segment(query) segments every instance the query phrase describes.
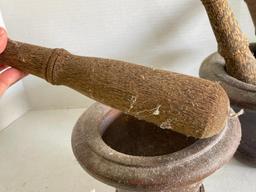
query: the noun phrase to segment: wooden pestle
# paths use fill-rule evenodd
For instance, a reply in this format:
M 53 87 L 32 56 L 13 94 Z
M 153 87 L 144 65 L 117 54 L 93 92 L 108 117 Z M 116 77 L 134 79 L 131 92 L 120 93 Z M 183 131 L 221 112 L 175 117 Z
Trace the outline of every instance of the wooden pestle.
M 115 60 L 90 57 L 84 57 L 73 55 L 63 49 L 51 49 L 20 42 L 9 40 L 6 50 L 0 56 L 0 62 L 26 72 L 42 78 L 55 85 L 65 85 L 93 99 L 102 103 L 118 109 L 139 119 L 154 123 L 162 128 L 171 129 L 180 133 L 198 138 L 205 138 L 210 137 L 218 133 L 224 128 L 229 112 L 229 100 L 225 92 L 219 84 L 210 81 L 189 76 L 151 68 L 143 66 Z
M 220 54 L 224 57 L 226 63 L 226 67 L 227 73 L 237 79 L 250 84 L 256 85 L 256 61 L 254 56 L 251 52 L 249 48 L 249 44 L 248 40 L 245 35 L 241 31 L 238 23 L 234 16 L 234 15 L 229 5 L 227 0 L 201 0 L 204 5 L 210 20 L 216 39 L 218 43 L 218 50 Z

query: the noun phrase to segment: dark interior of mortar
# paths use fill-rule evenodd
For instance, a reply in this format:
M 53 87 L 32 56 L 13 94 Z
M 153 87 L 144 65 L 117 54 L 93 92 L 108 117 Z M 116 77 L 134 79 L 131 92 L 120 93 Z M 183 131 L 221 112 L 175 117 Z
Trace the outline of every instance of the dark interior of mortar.
M 250 49 L 251 51 L 254 55 L 255 58 L 256 52 L 256 43 L 251 43 L 250 45 Z
M 189 137 L 183 135 L 170 130 L 162 129 L 155 125 L 135 118 L 131 116 L 125 114 L 121 114 L 113 120 L 111 124 L 107 125 L 109 126 L 101 129 L 105 130 L 102 136 L 105 143 L 113 149 L 119 152 L 130 155 L 137 156 L 158 156 L 173 153 L 182 149 L 194 143 L 196 139 Z

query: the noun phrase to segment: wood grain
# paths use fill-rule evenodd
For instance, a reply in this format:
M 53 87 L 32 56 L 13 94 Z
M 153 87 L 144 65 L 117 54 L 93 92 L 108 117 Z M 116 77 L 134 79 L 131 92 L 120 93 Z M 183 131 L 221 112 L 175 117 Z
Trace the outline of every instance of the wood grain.
M 235 18 L 233 13 L 229 5 L 227 0 L 201 0 L 205 7 L 217 41 L 218 43 L 218 50 L 221 55 L 225 58 L 226 64 L 226 69 L 228 74 L 244 82 L 256 85 L 256 61 L 254 57 L 249 48 L 249 43 L 245 35 L 241 31 L 237 21 Z
M 229 108 L 229 101 L 225 92 L 219 84 L 210 81 L 184 75 L 161 70 L 146 67 L 121 61 L 91 57 L 84 57 L 73 55 L 62 49 L 51 49 L 10 40 L 4 53 L 0 55 L 0 63 L 4 63 L 19 69 L 23 71 L 40 77 L 55 85 L 65 85 L 97 101 L 122 111 L 143 120 L 154 123 L 162 128 L 171 129 L 180 133 L 198 138 L 203 138 L 210 137 L 220 132 L 224 127 L 227 119 Z

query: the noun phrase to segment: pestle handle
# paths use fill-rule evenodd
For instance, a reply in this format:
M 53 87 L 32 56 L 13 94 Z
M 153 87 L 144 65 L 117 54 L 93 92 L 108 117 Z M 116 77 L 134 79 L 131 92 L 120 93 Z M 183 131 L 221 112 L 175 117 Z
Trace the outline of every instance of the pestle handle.
M 249 43 L 247 37 L 243 34 L 235 17 L 229 5 L 228 0 L 201 0 L 206 10 L 216 38 L 218 45 L 218 50 L 220 54 L 224 57 L 226 66 L 227 73 L 235 78 L 244 82 L 256 85 L 256 61 L 254 56 L 251 52 L 249 48 Z
M 63 49 L 51 49 L 20 42 L 9 40 L 6 50 L 0 56 L 0 62 L 11 66 L 23 71 L 40 77 L 55 85 L 65 85 L 93 99 L 102 103 L 118 109 L 128 114 L 155 124 L 162 128 L 171 129 L 180 133 L 198 138 L 204 138 L 212 136 L 220 132 L 224 127 L 228 116 L 229 108 L 229 101 L 225 92 L 219 84 L 206 80 L 143 66 L 115 60 L 90 57 L 84 57 L 73 55 Z

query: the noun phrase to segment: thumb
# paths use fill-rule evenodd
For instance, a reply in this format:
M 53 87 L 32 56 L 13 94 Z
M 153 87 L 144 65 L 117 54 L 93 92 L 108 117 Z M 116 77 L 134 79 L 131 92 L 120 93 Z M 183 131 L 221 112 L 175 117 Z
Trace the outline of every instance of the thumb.
M 6 30 L 4 28 L 0 27 L 0 55 L 5 49 L 7 44 L 8 38 Z

